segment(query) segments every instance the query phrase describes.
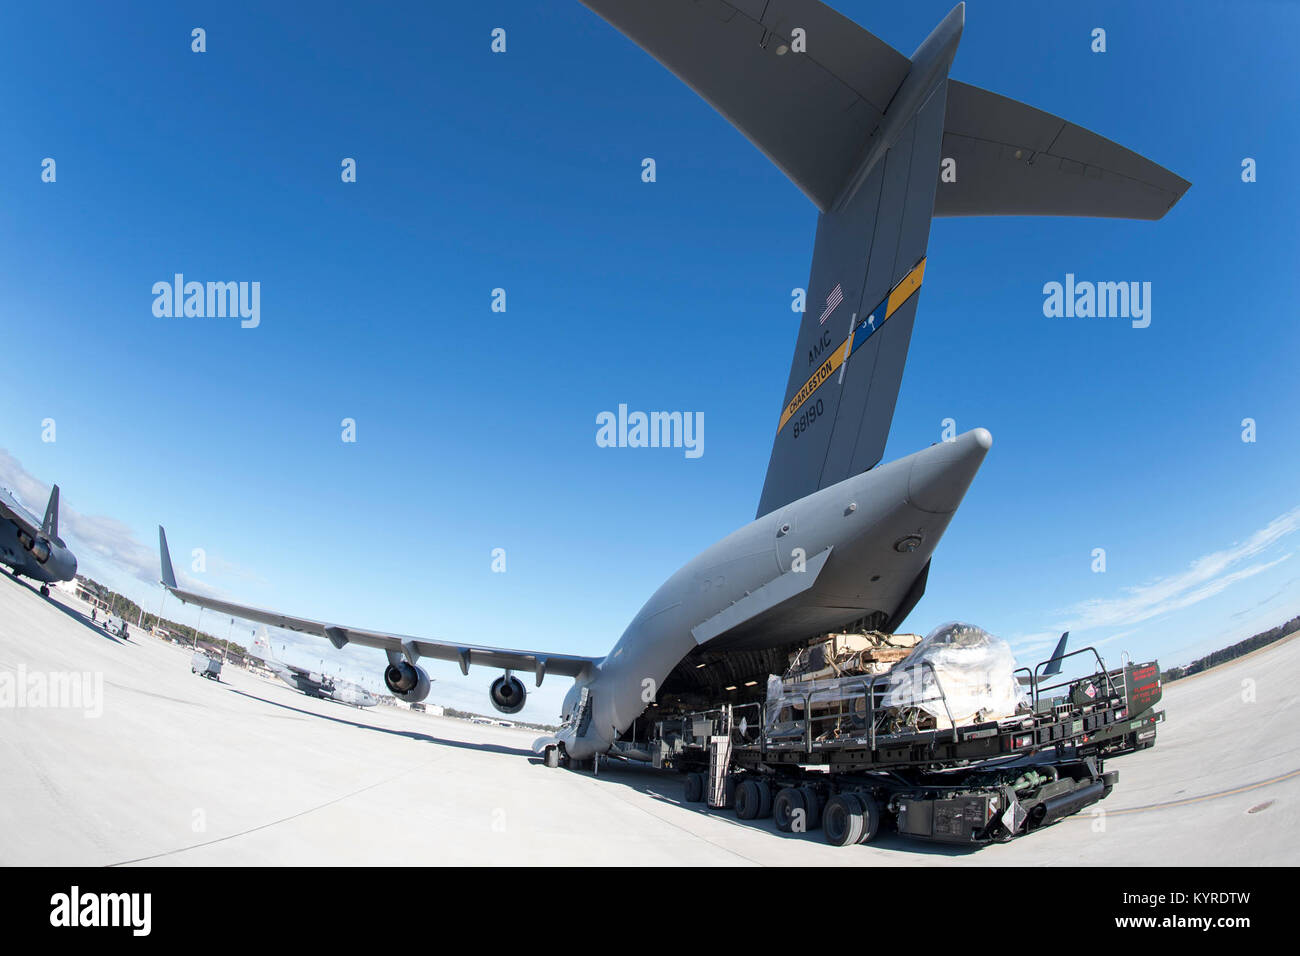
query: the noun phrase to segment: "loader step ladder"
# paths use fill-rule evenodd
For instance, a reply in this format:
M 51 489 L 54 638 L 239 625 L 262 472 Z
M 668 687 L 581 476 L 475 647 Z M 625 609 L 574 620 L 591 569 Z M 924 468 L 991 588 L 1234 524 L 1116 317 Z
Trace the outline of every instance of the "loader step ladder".
M 732 746 L 730 734 L 709 737 L 709 766 L 707 802 L 709 807 L 722 808 L 727 807 L 727 782 L 732 752 Z
M 708 738 L 708 747 L 709 763 L 707 805 L 716 808 L 724 808 L 728 805 L 727 781 L 732 759 L 731 718 L 731 707 L 727 706 L 717 722 L 718 733 Z

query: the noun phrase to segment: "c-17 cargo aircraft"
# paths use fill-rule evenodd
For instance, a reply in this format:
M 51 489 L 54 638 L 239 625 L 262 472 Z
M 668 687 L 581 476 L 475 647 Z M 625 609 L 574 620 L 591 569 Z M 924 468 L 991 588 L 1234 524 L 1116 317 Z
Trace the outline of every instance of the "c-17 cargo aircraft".
M 72 580 L 77 570 L 76 558 L 58 534 L 59 488 L 56 484 L 52 489 L 43 521 L 39 521 L 6 489 L 0 489 L 0 561 L 11 568 L 14 577 L 26 576 L 40 582 L 40 593 L 48 598 L 50 583 Z
M 781 673 L 791 651 L 828 632 L 859 626 L 893 632 L 925 592 L 934 551 L 993 442 L 982 427 L 881 466 L 924 277 L 929 229 L 934 216 L 1021 215 L 1160 219 L 1188 189 L 1188 182 L 1122 146 L 1031 106 L 948 78 L 964 24 L 964 4 L 953 9 L 909 58 L 819 1 L 802 0 L 582 0 L 692 88 L 777 165 L 819 210 L 806 310 L 801 319 L 756 518 L 691 559 L 654 592 L 605 657 L 512 649 L 393 634 L 238 605 L 178 588 L 160 528 L 162 583 L 182 601 L 328 639 L 338 649 L 352 642 L 386 652 L 385 684 L 404 701 L 422 700 L 430 687 L 420 659 L 434 658 L 504 670 L 490 685 L 490 699 L 500 712 L 516 713 L 527 693 L 515 670 L 572 677 L 557 735 L 537 742 L 551 766 L 563 756 L 582 763 L 642 734 L 647 723 L 683 711 L 757 698 L 769 673 Z
M 378 703 L 376 698 L 359 685 L 324 673 L 293 665 L 279 659 L 274 652 L 267 629 L 264 624 L 259 629 L 252 646 L 251 655 L 261 660 L 264 666 L 283 682 L 306 695 L 328 699 L 358 707 L 371 707 Z

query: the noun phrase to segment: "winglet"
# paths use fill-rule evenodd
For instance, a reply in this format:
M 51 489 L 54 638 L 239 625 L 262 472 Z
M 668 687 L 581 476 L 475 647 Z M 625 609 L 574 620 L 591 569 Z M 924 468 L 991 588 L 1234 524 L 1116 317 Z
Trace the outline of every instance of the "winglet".
M 1043 671 L 1041 676 L 1053 676 L 1060 673 L 1063 655 L 1064 655 L 1069 633 L 1067 630 L 1062 635 L 1046 667 Z
M 164 529 L 160 524 L 159 529 L 161 583 L 168 589 L 175 589 L 177 585 L 171 561 Z
M 53 486 L 43 521 L 41 530 L 47 537 L 58 538 L 59 488 L 57 484 Z

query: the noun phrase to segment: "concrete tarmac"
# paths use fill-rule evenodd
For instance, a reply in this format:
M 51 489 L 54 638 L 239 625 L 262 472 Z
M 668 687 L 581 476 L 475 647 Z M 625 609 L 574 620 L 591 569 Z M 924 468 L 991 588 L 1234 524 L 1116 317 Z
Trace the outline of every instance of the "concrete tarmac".
M 819 832 L 783 835 L 768 820 L 751 822 L 683 801 L 680 775 L 637 767 L 602 768 L 599 776 L 544 767 L 530 751 L 534 733 L 380 707 L 363 710 L 312 698 L 230 666 L 220 684 L 190 674 L 189 651 L 136 632 L 124 642 L 88 622 L 89 607 L 58 593 L 46 601 L 28 584 L 0 575 L 0 682 L 8 681 L 9 699 L 0 696 L 0 864 L 7 865 L 443 865 L 447 864 L 772 865 L 824 866 L 1061 864 L 1294 865 L 1300 857 L 1300 640 L 1290 641 L 1167 687 L 1157 747 L 1107 762 L 1121 774 L 1113 795 L 1096 807 L 1023 839 L 977 850 L 940 847 L 888 835 L 872 846 L 830 848 Z M 33 696 L 76 672 L 103 691 L 52 706 Z M 470 671 L 485 687 L 493 673 Z M 13 697 L 21 676 L 26 700 Z

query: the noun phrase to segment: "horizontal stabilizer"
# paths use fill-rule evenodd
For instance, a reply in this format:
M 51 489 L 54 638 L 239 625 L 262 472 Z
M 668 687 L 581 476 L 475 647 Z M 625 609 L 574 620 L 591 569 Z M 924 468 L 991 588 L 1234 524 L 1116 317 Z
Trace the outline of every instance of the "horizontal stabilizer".
M 1033 216 L 1078 216 L 1153 220 L 1161 218 L 1191 185 L 1184 179 L 1129 149 L 1053 115 L 1004 96 L 954 80 L 949 82 L 942 148 L 943 160 L 955 162 L 951 176 L 941 177 L 934 208 L 934 216 L 1026 215 Z
M 909 58 L 828 6 L 816 0 L 583 0 L 584 4 L 641 47 L 698 94 L 762 151 L 822 211 L 828 210 L 854 171 L 863 151 L 912 65 Z

